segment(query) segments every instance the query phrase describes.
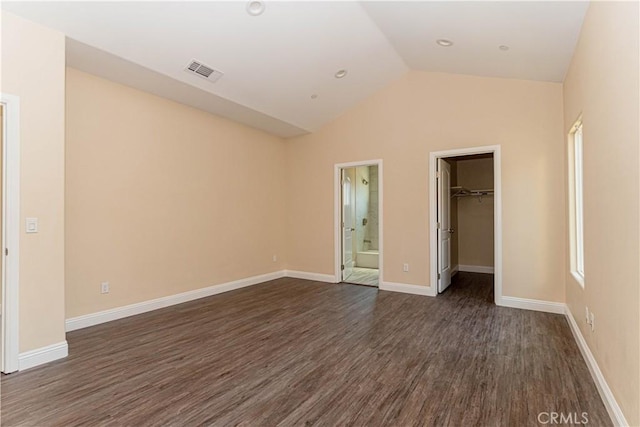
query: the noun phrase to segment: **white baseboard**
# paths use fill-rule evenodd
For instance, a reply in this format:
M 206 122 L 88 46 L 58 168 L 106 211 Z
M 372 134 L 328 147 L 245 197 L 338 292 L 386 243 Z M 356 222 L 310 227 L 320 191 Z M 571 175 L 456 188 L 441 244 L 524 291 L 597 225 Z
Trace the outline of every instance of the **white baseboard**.
M 335 277 L 332 275 L 299 271 L 289 270 L 285 270 L 284 274 L 286 278 L 287 277 L 316 281 L 331 283 L 336 283 Z
M 500 306 L 537 311 L 559 314 L 564 314 L 566 305 L 563 303 L 521 298 L 516 297 L 502 296 L 496 304 Z
M 412 294 L 417 295 L 431 296 L 435 296 L 436 294 L 435 290 L 430 287 L 417 285 L 389 282 L 384 281 L 379 286 L 379 290 Z
M 182 293 L 159 298 L 90 314 L 67 319 L 65 323 L 67 332 L 88 327 L 123 318 L 140 314 L 178 304 L 250 286 L 271 280 L 277 279 L 285 276 L 285 271 L 284 270 L 251 277 Z
M 22 353 L 19 354 L 18 365 L 19 366 L 18 370 L 21 371 L 40 365 L 60 359 L 64 358 L 68 356 L 68 345 L 65 339 L 65 341 Z
M 489 274 L 494 274 L 494 267 L 485 266 L 463 265 L 458 265 L 457 267 L 457 271 L 464 272 L 482 273 Z
M 571 330 L 594 381 L 605 406 L 615 426 L 627 426 L 631 425 L 626 420 L 623 413 L 605 379 L 578 326 L 568 306 L 567 305 L 565 314 L 567 318 Z

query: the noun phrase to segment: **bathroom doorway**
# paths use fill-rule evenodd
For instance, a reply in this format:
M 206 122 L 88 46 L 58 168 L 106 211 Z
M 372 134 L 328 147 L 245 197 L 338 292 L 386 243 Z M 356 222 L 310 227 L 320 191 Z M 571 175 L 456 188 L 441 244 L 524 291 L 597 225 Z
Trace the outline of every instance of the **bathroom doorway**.
M 381 279 L 381 161 L 336 165 L 337 181 L 337 204 L 336 238 L 337 268 L 336 277 L 338 282 L 378 287 Z

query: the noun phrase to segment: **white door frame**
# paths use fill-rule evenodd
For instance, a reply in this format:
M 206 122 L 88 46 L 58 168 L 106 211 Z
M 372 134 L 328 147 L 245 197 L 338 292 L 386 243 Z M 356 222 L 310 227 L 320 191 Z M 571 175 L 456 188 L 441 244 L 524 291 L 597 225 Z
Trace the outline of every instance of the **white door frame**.
M 4 107 L 3 122 L 3 181 L 2 204 L 3 208 L 2 217 L 2 245 L 0 253 L 4 253 L 4 248 L 8 248 L 8 255 L 2 255 L 2 263 L 4 276 L 2 284 L 2 320 L 1 325 L 3 332 L 3 365 L 0 370 L 5 373 L 16 372 L 19 367 L 19 264 L 20 202 L 20 101 L 18 96 L 1 93 L 0 100 Z
M 430 295 L 437 296 L 437 231 L 437 182 L 436 178 L 437 160 L 442 158 L 481 154 L 493 154 L 494 173 L 494 297 L 496 305 L 501 305 L 502 293 L 502 214 L 501 183 L 501 145 L 493 145 L 441 151 L 430 152 L 429 163 L 430 167 L 429 180 L 429 197 L 430 217 L 429 224 L 430 246 L 430 280 L 431 290 Z
M 383 282 L 383 190 L 383 163 L 382 159 L 374 159 L 376 160 L 361 161 L 335 164 L 334 169 L 334 283 L 340 283 L 342 279 L 341 262 L 342 264 L 342 235 L 341 212 L 342 208 L 341 195 L 342 188 L 341 181 L 341 170 L 361 166 L 378 166 L 378 215 L 379 257 L 379 287 Z

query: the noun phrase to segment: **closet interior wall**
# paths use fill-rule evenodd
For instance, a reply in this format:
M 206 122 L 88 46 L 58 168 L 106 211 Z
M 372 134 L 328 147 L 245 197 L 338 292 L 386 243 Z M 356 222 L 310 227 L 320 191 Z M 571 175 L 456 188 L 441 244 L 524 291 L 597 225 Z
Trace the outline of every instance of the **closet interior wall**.
M 455 232 L 452 238 L 452 265 L 455 270 L 469 268 L 480 269 L 489 272 L 494 266 L 494 200 L 492 195 L 485 195 L 481 197 L 469 195 L 464 197 L 451 197 L 451 223 Z M 489 156 L 475 156 L 470 158 L 456 158 L 446 160 L 452 165 L 452 187 L 463 187 L 470 190 L 493 190 L 493 158 Z

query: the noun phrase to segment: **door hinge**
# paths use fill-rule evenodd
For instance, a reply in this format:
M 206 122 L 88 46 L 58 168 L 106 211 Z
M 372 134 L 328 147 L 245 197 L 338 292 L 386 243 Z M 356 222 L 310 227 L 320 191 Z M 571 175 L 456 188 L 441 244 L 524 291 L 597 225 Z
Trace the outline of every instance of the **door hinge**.
M 441 177 L 441 173 L 442 172 L 438 171 L 436 173 L 436 179 L 440 179 Z
M 345 266 L 343 265 L 341 265 L 341 270 L 344 270 L 345 268 Z
M 439 221 L 437 224 L 437 229 L 440 229 L 441 228 L 441 224 Z
M 441 276 L 441 275 L 439 272 L 437 275 L 437 279 L 440 280 Z
M 5 256 L 8 256 L 9 253 L 8 248 L 5 248 Z

